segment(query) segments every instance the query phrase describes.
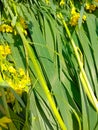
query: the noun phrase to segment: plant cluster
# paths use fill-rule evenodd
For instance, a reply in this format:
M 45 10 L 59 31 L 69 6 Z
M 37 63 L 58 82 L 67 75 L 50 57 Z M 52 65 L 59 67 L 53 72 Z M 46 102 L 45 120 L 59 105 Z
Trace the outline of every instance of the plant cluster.
M 98 12 L 98 0 L 83 0 L 79 1 L 75 0 L 18 0 L 0 0 L 0 59 L 0 130 L 6 129 L 13 130 L 72 130 L 98 130 L 98 62 L 97 54 L 98 46 L 98 20 L 97 16 Z

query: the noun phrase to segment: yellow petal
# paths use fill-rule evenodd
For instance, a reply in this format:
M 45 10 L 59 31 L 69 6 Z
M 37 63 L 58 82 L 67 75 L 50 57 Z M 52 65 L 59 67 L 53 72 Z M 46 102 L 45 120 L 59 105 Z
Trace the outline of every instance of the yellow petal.
M 0 119 L 0 123 L 10 123 L 11 121 L 12 120 L 5 116 Z
M 10 120 L 9 118 L 5 116 L 4 118 L 3 116 L 0 120 L 0 125 L 5 128 L 8 129 L 7 124 L 5 123 L 10 123 L 11 122 L 11 118 Z
M 7 124 L 1 123 L 0 124 L 1 126 L 7 129 L 8 129 Z

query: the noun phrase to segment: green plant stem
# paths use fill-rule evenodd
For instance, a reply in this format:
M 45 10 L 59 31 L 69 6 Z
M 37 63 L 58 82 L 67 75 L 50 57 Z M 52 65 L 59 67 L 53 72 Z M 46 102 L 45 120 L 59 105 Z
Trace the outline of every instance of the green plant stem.
M 0 88 L 2 95 L 2 99 L 5 110 L 6 114 L 7 117 L 11 119 L 8 106 L 7 103 L 5 95 L 5 91 L 4 90 L 0 85 L 1 89 Z M 10 130 L 13 130 L 11 129 L 16 130 L 17 130 L 14 124 L 13 123 L 12 121 L 9 125 Z
M 20 28 L 21 25 L 18 23 L 16 26 L 18 32 L 21 37 L 22 40 L 28 51 L 29 57 L 30 57 L 32 62 L 34 66 L 34 68 L 35 70 L 40 83 L 46 95 L 51 107 L 56 118 L 59 123 L 59 124 L 62 129 L 63 130 L 67 130 L 67 128 L 64 123 L 59 113 L 53 100 L 50 92 L 44 78 L 39 65 L 37 59 L 36 61 L 36 57 L 34 53 L 33 49 L 31 49 L 31 48 L 28 41 L 27 40 L 22 32 Z
M 2 96 L 3 105 L 5 110 L 5 114 L 8 115 L 6 116 L 10 118 L 10 115 L 7 103 L 4 89 L 1 85 L 4 81 L 0 72 L 0 89 Z M 0 65 L 1 67 L 1 62 Z
M 79 126 L 79 130 L 82 130 L 80 117 L 78 115 L 74 109 L 70 106 L 71 111 L 73 112 L 78 122 Z
M 1 87 L 2 99 L 5 110 L 7 117 L 11 118 L 10 117 L 10 115 L 8 107 L 6 100 L 5 93 L 4 89 Z
M 81 60 L 78 50 L 72 37 L 68 27 L 61 13 L 59 15 L 62 22 L 64 26 L 64 28 L 65 28 L 69 38 L 71 42 L 72 47 L 74 51 L 75 55 L 76 58 L 80 69 L 80 74 L 81 72 L 80 77 L 81 81 L 84 89 L 90 101 L 98 113 L 98 102 L 92 90 L 89 82 L 84 69 L 83 66 L 83 62 Z

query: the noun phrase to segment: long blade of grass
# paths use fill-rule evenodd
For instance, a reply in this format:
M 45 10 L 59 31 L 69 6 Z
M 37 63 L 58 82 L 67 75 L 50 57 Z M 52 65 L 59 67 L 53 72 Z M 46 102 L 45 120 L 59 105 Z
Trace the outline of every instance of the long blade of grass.
M 82 107 L 82 112 L 83 118 L 82 116 L 83 120 L 83 130 L 89 130 L 89 119 L 88 114 L 89 116 L 88 112 L 87 103 L 88 105 L 86 96 L 81 86 L 80 84 L 80 91 L 81 95 Z M 81 76 L 80 75 L 80 77 L 81 77 Z
M 83 63 L 81 61 L 78 51 L 73 39 L 72 38 L 70 32 L 64 19 L 61 13 L 60 15 L 60 19 L 61 19 L 64 26 L 70 39 L 71 43 L 72 46 L 75 54 L 76 58 L 77 59 L 80 70 L 81 73 L 82 71 L 82 75 L 83 77 L 81 78 L 85 79 L 84 85 L 83 86 L 88 97 L 90 101 L 93 105 L 97 112 L 98 110 L 98 103 L 96 98 L 92 90 L 89 82 L 83 67 Z
M 34 42 L 34 43 L 38 43 L 41 46 L 37 46 L 38 45 L 34 44 L 35 46 L 34 46 L 36 50 L 38 56 L 38 60 L 39 60 L 42 66 L 41 66 L 43 70 L 45 73 L 46 80 L 47 78 L 49 82 L 48 82 L 52 87 L 53 95 L 55 96 L 57 103 L 59 109 L 65 123 L 66 124 L 66 123 L 70 125 L 66 125 L 69 126 L 69 127 L 73 126 L 69 124 L 72 123 L 72 120 L 70 121 L 69 122 L 67 117 L 66 119 L 66 113 L 68 112 L 65 113 L 64 105 L 62 101 L 61 103 L 60 96 L 58 95 L 62 95 L 63 100 L 67 100 L 66 99 L 64 95 L 66 94 L 63 93 L 63 89 L 58 77 L 58 72 L 57 67 L 54 66 L 54 62 L 52 60 L 51 56 L 49 55 L 50 51 L 46 46 L 46 48 L 44 47 L 43 49 L 43 44 L 45 47 L 46 42 L 45 44 L 45 38 L 44 40 L 41 32 L 39 28 L 38 22 L 35 18 L 33 11 L 32 13 L 30 9 L 27 11 L 28 10 L 23 8 L 25 7 L 22 6 L 22 10 L 26 10 L 25 11 L 26 18 L 28 18 L 29 32 L 30 30 L 31 37 Z M 30 11 L 30 13 L 27 12 Z M 32 21 L 32 22 L 29 21 L 33 20 Z M 58 90 L 59 88 L 59 92 Z
M 95 16 L 90 14 L 91 15 L 87 15 L 87 27 L 88 29 L 91 42 L 91 47 L 93 58 L 95 65 L 96 70 L 97 68 L 95 75 L 93 71 L 92 76 L 94 82 L 94 85 L 97 97 L 98 97 L 98 90 L 97 79 L 97 75 L 96 77 L 98 70 L 98 60 L 97 56 L 98 54 L 97 50 L 98 46 L 98 37 L 97 39 L 98 35 L 97 37 L 96 26 L 96 17 Z
M 18 25 L 16 26 L 19 33 L 23 41 L 23 42 L 25 45 L 29 53 L 29 55 L 34 65 L 36 71 L 39 78 L 39 81 L 41 85 L 43 88 L 44 92 L 45 92 L 49 102 L 56 117 L 62 129 L 65 130 L 67 129 L 59 114 L 57 109 L 55 105 L 51 95 L 49 91 L 45 81 L 42 74 L 39 66 L 35 57 L 33 50 L 32 51 L 28 43 L 28 42 L 24 36 L 20 29 L 20 25 Z

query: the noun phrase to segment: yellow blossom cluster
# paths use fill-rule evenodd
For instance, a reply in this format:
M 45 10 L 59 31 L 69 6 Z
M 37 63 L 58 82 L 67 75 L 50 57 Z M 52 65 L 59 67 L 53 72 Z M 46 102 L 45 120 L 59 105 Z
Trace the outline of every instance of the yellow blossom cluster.
M 17 31 L 13 28 L 14 27 L 9 25 L 4 23 L 5 24 L 1 24 L 0 27 L 0 32 L 9 33 L 14 33 L 15 36 L 17 33 Z M 28 28 L 26 23 L 23 17 L 19 17 L 19 23 L 20 23 L 22 28 L 21 28 L 23 33 L 26 35 L 27 35 L 27 30 L 26 29 Z
M 73 7 L 71 11 L 71 15 L 70 24 L 72 26 L 76 26 L 78 23 L 78 21 L 80 17 L 80 13 L 76 12 L 76 9 Z M 82 18 L 83 22 L 86 20 L 86 16 L 84 14 Z
M 7 45 L 0 45 L 0 55 L 2 58 L 6 58 L 7 55 L 11 54 L 11 51 L 9 46 Z
M 6 24 L 1 24 L 0 27 L 0 32 L 7 32 L 8 34 L 8 32 L 12 33 L 13 31 L 13 29 L 10 25 Z
M 97 6 L 95 4 L 87 3 L 85 5 L 85 10 L 89 11 L 90 13 L 96 10 Z
M 17 94 L 21 96 L 24 91 L 27 92 L 29 91 L 29 87 L 28 87 L 30 84 L 30 80 L 29 76 L 25 73 L 24 69 L 21 68 L 17 69 L 16 70 L 15 65 L 14 63 L 10 63 L 7 59 L 6 56 L 12 53 L 11 52 L 11 51 L 9 46 L 7 45 L 0 45 L 0 56 L 1 54 L 0 60 L 1 62 L 0 63 L 2 76 L 5 81 L 9 84 L 9 86 L 15 90 Z M 11 102 L 13 102 L 15 99 L 14 95 L 12 94 L 14 93 L 11 93 L 9 88 L 8 88 L 5 93 L 6 93 L 6 98 L 8 103 Z M 6 58 L 3 58 L 4 57 Z
M 29 88 L 28 85 L 30 85 L 30 79 L 26 74 L 22 68 L 21 68 L 18 70 L 16 70 L 13 66 L 9 66 L 8 70 L 6 70 L 6 73 L 10 74 L 10 76 L 6 75 L 5 74 L 5 79 L 11 88 L 12 87 L 16 92 L 16 93 L 20 95 L 21 96 L 24 91 L 28 92 Z M 7 96 L 7 102 L 13 102 L 15 98 L 13 94 L 11 93 L 9 89 L 5 92 L 7 92 L 6 98 Z
M 6 71 L 11 75 L 9 77 L 7 76 L 8 77 L 5 76 L 9 85 L 20 95 L 21 95 L 23 91 L 24 91 L 28 92 L 29 88 L 28 90 L 28 85 L 30 85 L 30 79 L 27 75 L 22 68 L 19 68 L 17 71 L 13 66 L 9 66 L 8 70 Z M 13 79 L 8 78 L 11 76 L 12 78 Z
M 13 88 L 16 92 L 18 94 L 21 96 L 24 91 L 28 92 L 29 90 L 28 84 L 29 86 L 30 84 L 30 79 L 22 68 L 20 68 L 17 70 L 11 65 L 4 65 L 3 63 L 1 67 L 2 71 L 4 80 L 9 84 L 9 86 Z M 7 102 L 11 102 L 14 101 L 15 97 L 14 96 L 10 91 L 9 89 L 6 91 L 7 95 L 6 93 L 7 97 L 6 95 L 7 99 Z
M 21 23 L 22 28 L 21 28 L 23 33 L 26 35 L 27 35 L 27 30 L 26 30 L 28 27 L 23 17 L 20 17 L 19 19 L 20 25 Z
M 20 23 L 24 29 L 27 29 L 27 25 L 23 17 L 20 17 L 19 20 Z
M 60 6 L 66 5 L 65 4 L 65 0 L 61 0 L 60 2 Z
M 12 122 L 11 119 L 5 116 L 4 115 L 1 119 L 0 117 L 0 130 L 3 130 L 3 128 L 6 129 L 8 129 L 7 123 L 8 124 Z

